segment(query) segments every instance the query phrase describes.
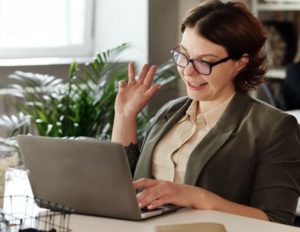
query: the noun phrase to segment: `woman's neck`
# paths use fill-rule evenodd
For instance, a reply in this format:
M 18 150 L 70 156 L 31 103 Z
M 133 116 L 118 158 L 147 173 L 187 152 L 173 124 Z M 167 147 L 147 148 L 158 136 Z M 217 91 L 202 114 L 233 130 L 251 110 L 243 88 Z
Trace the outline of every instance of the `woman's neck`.
M 211 110 L 226 102 L 226 101 L 231 99 L 235 94 L 235 92 L 230 95 L 225 97 L 216 99 L 217 100 L 207 101 L 199 101 L 198 115 L 200 113 L 206 113 Z

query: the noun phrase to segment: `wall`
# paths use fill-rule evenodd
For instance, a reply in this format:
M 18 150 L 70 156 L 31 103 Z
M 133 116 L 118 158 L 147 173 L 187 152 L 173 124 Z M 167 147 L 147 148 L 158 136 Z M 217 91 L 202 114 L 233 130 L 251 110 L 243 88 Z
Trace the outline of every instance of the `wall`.
M 130 0 L 123 1 L 117 0 L 96 0 L 95 13 L 95 17 L 94 46 L 95 48 L 94 53 L 111 48 L 125 42 L 132 44 L 133 48 L 127 55 L 125 60 L 130 61 L 135 61 L 140 64 L 146 63 L 157 64 L 161 64 L 170 58 L 170 50 L 180 41 L 180 22 L 187 9 L 199 3 L 200 0 Z M 10 66 L 2 65 L 0 60 L 0 88 L 5 86 L 10 82 L 7 77 L 16 70 L 53 75 L 64 78 L 67 77 L 69 63 L 64 63 L 60 64 L 54 63 L 35 65 L 14 65 Z M 179 95 L 183 95 L 185 91 L 182 85 L 177 86 L 177 84 L 167 90 L 163 89 L 155 98 L 150 108 L 154 110 L 166 101 Z M 9 108 L 3 105 L 3 101 L 0 97 L 0 113 Z M 170 91 L 172 89 L 176 90 Z
M 125 59 L 127 61 L 134 61 L 140 65 L 147 63 L 160 65 L 170 59 L 170 50 L 175 47 L 178 42 L 179 30 L 179 15 L 183 6 L 185 1 L 175 0 L 129 0 L 125 1 L 111 0 L 100 0 L 96 5 L 97 10 L 96 21 L 97 27 L 95 33 L 95 45 L 96 51 L 104 50 L 118 45 L 124 42 L 130 42 L 134 47 Z M 154 98 L 148 108 L 150 111 L 154 111 L 167 101 L 178 96 L 178 86 L 176 84 L 172 86 L 161 90 Z M 188 4 L 192 4 L 190 0 Z M 117 20 L 112 20 L 117 18 Z
M 158 65 L 164 62 L 170 58 L 170 50 L 175 47 L 180 40 L 181 35 L 180 28 L 180 22 L 188 10 L 201 2 L 203 0 L 128 0 L 124 1 L 116 0 L 95 0 L 96 3 L 95 8 L 94 54 L 116 46 L 122 43 L 127 42 L 132 45 L 132 49 L 127 54 L 125 61 L 134 61 L 140 64 L 149 63 Z M 67 77 L 69 63 L 63 63 L 59 64 L 55 63 L 35 65 L 17 65 L 9 66 L 1 65 L 0 59 L 0 88 L 6 86 L 9 82 L 8 76 L 17 70 L 46 74 L 57 76 L 62 78 Z M 185 88 L 180 80 L 171 86 L 162 89 L 154 98 L 150 105 L 149 110 L 153 112 L 168 100 L 186 94 Z M 0 95 L 0 114 L 8 110 L 10 107 L 4 104 L 3 100 Z M 250 5 L 251 0 L 240 0 Z
M 130 52 L 124 60 L 135 60 L 144 63 L 148 61 L 148 17 L 149 19 L 148 10 L 148 0 L 128 0 L 124 1 L 116 0 L 96 0 L 95 35 L 95 52 L 105 50 L 119 45 L 125 42 L 131 44 L 132 48 Z

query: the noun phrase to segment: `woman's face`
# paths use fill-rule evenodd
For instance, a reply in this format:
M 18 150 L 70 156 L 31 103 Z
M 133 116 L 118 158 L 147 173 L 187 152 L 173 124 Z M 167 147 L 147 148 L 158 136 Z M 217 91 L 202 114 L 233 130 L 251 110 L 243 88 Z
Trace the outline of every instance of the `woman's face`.
M 194 100 L 215 102 L 217 104 L 223 102 L 235 92 L 234 87 L 233 80 L 236 74 L 238 66 L 238 62 L 231 59 L 227 61 L 213 66 L 210 74 L 208 75 L 199 74 L 194 68 L 191 62 L 184 68 L 177 66 L 178 71 L 186 86 L 188 96 Z M 220 60 L 228 56 L 226 49 L 222 46 L 214 43 L 200 36 L 194 28 L 186 28 L 183 34 L 181 43 L 178 50 L 190 59 L 207 61 L 212 63 Z

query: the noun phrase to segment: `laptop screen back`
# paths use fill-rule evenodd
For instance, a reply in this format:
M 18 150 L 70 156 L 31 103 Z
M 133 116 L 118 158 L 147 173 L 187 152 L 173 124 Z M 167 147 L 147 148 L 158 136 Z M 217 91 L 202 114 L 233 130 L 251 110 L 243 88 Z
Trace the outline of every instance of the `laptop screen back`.
M 36 136 L 26 136 L 22 135 L 17 138 L 22 156 L 25 166 L 29 171 L 28 177 L 35 197 L 65 206 L 75 210 L 75 213 L 94 215 L 137 220 L 141 219 L 141 214 L 137 202 L 135 192 L 133 188 L 131 175 L 126 155 L 123 146 L 116 143 L 100 141 L 92 139 L 82 140 L 55 138 Z

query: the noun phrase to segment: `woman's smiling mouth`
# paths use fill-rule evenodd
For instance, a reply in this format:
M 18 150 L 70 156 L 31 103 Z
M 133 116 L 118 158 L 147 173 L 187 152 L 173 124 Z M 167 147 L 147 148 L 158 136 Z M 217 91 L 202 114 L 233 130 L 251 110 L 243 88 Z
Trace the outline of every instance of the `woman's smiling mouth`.
M 201 89 L 208 84 L 207 82 L 199 83 L 191 82 L 187 81 L 188 86 L 193 89 L 197 89 L 195 90 L 200 89 Z

